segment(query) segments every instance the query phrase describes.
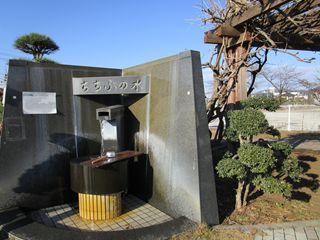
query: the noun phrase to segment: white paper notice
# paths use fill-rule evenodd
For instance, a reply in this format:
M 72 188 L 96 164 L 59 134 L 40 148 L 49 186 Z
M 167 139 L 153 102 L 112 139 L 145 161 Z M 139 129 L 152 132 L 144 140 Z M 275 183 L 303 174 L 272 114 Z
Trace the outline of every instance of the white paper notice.
M 55 114 L 57 113 L 56 102 L 56 93 L 54 92 L 23 92 L 22 96 L 23 108 L 23 113 L 26 114 Z

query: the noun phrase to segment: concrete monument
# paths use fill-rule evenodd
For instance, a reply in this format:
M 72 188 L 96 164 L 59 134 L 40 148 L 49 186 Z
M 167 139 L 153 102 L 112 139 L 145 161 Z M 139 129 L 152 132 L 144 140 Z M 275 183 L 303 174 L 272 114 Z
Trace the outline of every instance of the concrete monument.
M 125 190 L 175 218 L 184 216 L 195 222 L 213 224 L 218 224 L 218 214 L 210 142 L 207 125 L 204 90 L 199 52 L 187 51 L 176 55 L 125 69 L 115 69 L 48 64 L 40 64 L 21 61 L 10 61 L 4 115 L 4 126 L 1 138 L 0 161 L 0 209 L 17 206 L 31 208 L 40 208 L 77 200 L 77 196 L 71 191 L 70 178 L 70 159 L 80 159 L 85 156 L 98 155 L 101 148 L 101 137 L 99 121 L 97 121 L 97 110 L 120 105 L 123 112 L 122 138 L 117 138 L 117 151 L 130 150 L 144 154 L 131 158 L 126 167 L 127 175 Z M 42 107 L 35 108 L 35 103 Z M 113 129 L 111 124 L 108 129 Z

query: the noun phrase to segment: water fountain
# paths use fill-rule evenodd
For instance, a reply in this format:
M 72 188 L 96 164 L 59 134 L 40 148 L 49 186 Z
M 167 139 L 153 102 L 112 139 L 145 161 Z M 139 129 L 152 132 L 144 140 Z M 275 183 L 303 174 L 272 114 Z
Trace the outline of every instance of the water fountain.
M 124 146 L 123 132 L 124 106 L 120 105 L 115 105 L 107 107 L 96 109 L 96 117 L 100 124 L 101 142 L 101 151 L 99 156 L 84 157 L 71 161 L 71 189 L 78 193 L 79 201 L 79 213 L 82 218 L 93 220 L 101 220 L 112 219 L 121 215 L 121 196 L 122 192 L 126 191 L 128 183 L 127 175 L 128 165 L 128 161 L 133 158 L 144 153 L 133 151 L 123 151 Z
M 167 238 L 188 228 L 192 222 L 214 224 L 218 223 L 218 218 L 210 143 L 208 135 L 200 57 L 199 52 L 187 51 L 166 58 L 124 69 L 117 69 L 50 64 L 41 64 L 15 60 L 10 60 L 1 138 L 0 159 L 0 210 L 5 211 L 0 215 L 2 222 L 0 228 L 7 233 L 20 239 L 149 239 Z M 79 194 L 80 217 L 74 194 L 70 191 L 70 174 L 72 190 Z M 142 154 L 127 149 L 145 152 L 141 156 L 133 157 Z M 29 211 L 36 211 L 35 215 L 29 216 Z M 22 208 L 11 212 L 12 207 Z M 100 135 L 99 124 L 103 130 Z M 128 190 L 128 194 L 120 194 Z

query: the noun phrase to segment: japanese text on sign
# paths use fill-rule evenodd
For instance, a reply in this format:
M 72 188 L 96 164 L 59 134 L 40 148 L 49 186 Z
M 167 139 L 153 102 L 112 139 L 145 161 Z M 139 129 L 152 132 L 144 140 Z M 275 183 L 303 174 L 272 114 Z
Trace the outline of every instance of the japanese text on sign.
M 123 77 L 99 77 L 77 78 L 73 78 L 73 95 L 83 95 L 104 94 L 139 94 L 148 93 L 149 85 L 149 78 L 146 76 L 127 76 Z

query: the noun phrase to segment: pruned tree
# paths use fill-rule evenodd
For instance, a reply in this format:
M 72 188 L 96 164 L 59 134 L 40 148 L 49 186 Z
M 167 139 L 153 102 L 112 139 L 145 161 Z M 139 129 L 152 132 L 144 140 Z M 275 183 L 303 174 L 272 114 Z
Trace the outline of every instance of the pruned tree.
M 243 106 L 246 108 L 251 108 L 259 110 L 260 109 L 266 110 L 272 112 L 276 111 L 280 106 L 280 102 L 272 98 L 261 96 L 257 96 L 255 97 L 251 97 L 242 101 L 241 102 L 242 106 Z
M 289 181 L 299 182 L 301 174 L 303 170 L 296 158 L 289 158 L 292 149 L 291 145 L 285 142 L 277 142 L 271 143 L 261 140 L 257 142 L 253 142 L 253 136 L 262 133 L 266 133 L 270 127 L 263 113 L 257 109 L 261 108 L 273 110 L 280 105 L 274 100 L 260 98 L 254 98 L 246 103 L 246 107 L 241 110 L 233 110 L 228 114 L 229 122 L 230 123 L 227 129 L 227 135 L 230 140 L 240 142 L 240 146 L 235 153 L 227 153 L 218 164 L 216 168 L 219 176 L 223 178 L 232 178 L 237 180 L 238 184 L 236 191 L 236 201 L 235 208 L 240 209 L 246 206 L 248 201 L 248 196 L 257 190 L 261 190 L 265 192 L 279 194 L 284 196 L 290 198 L 292 193 L 292 185 Z
M 26 53 L 34 55 L 33 56 L 34 61 L 42 61 L 44 56 L 44 55 L 48 55 L 58 50 L 59 48 L 58 46 L 50 37 L 36 33 L 29 33 L 31 34 L 24 35 L 20 37 L 19 37 L 15 40 L 14 47 Z
M 285 66 L 272 67 L 274 68 L 264 66 L 266 67 L 261 71 L 259 75 L 262 79 L 266 81 L 273 86 L 278 93 L 278 99 L 281 104 L 283 101 L 283 95 L 287 92 L 293 91 L 295 87 L 301 80 L 302 82 L 303 77 L 301 72 L 297 71 L 295 67 L 287 65 L 283 65 Z

